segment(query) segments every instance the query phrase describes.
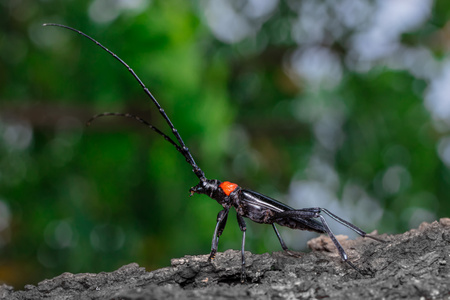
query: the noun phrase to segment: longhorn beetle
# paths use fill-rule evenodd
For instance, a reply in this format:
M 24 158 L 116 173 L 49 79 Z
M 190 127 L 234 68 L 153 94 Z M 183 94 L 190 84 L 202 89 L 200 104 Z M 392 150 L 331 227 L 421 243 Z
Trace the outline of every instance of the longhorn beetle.
M 133 70 L 120 58 L 107 48 L 88 35 L 78 30 L 65 25 L 48 23 L 42 26 L 56 26 L 71 30 L 89 39 L 111 55 L 127 68 L 157 108 L 171 129 L 176 141 L 148 122 L 138 116 L 121 113 L 104 113 L 93 116 L 87 123 L 88 125 L 97 118 L 105 116 L 117 116 L 135 119 L 157 133 L 174 146 L 176 150 L 182 154 L 187 162 L 193 169 L 194 173 L 200 181 L 197 185 L 190 188 L 190 197 L 194 194 L 205 194 L 219 203 L 224 208 L 217 214 L 217 221 L 213 235 L 211 250 L 208 261 L 214 260 L 218 247 L 218 241 L 224 230 L 230 208 L 235 207 L 239 227 L 242 232 L 241 257 L 242 264 L 241 275 L 241 281 L 245 282 L 245 257 L 244 252 L 246 228 L 244 217 L 258 223 L 271 224 L 283 250 L 289 251 L 274 223 L 291 228 L 328 234 L 338 251 L 342 260 L 355 270 L 362 273 L 354 264 L 349 261 L 345 251 L 331 230 L 322 213 L 354 231 L 362 237 L 367 237 L 382 242 L 383 240 L 369 235 L 359 228 L 324 208 L 319 207 L 296 209 L 260 193 L 244 188 L 228 181 L 220 181 L 216 179 L 207 179 L 204 173 L 196 163 L 192 155 L 172 122 L 156 99 Z

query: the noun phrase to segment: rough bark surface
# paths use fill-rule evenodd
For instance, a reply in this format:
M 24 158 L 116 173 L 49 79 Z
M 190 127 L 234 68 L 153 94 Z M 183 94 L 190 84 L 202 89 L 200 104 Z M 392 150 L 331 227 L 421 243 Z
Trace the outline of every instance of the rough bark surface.
M 114 272 L 94 274 L 77 274 L 65 273 L 52 279 L 42 281 L 37 286 L 27 285 L 24 290 L 16 291 L 6 285 L 0 286 L 0 299 L 184 299 L 326 299 L 450 299 L 450 219 L 442 219 L 431 224 L 424 223 L 418 228 L 399 235 L 379 236 L 387 242 L 382 243 L 367 239 L 348 240 L 344 237 L 339 237 L 351 260 L 366 274 L 362 275 L 341 261 L 329 237 L 321 236 L 307 243 L 314 250 L 310 253 L 303 253 L 296 257 L 284 252 L 256 255 L 246 252 L 247 280 L 245 284 L 240 283 L 241 264 L 239 251 L 230 250 L 218 254 L 212 263 L 207 262 L 208 255 L 188 256 L 172 260 L 170 267 L 148 272 L 134 263 L 122 267 Z

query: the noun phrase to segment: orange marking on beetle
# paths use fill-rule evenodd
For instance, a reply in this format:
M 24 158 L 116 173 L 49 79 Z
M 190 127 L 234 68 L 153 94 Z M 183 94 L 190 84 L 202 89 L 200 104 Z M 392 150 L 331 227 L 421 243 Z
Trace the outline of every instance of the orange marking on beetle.
M 237 184 L 229 182 L 230 181 L 224 181 L 226 182 L 222 182 L 219 186 L 224 192 L 228 197 L 238 186 Z

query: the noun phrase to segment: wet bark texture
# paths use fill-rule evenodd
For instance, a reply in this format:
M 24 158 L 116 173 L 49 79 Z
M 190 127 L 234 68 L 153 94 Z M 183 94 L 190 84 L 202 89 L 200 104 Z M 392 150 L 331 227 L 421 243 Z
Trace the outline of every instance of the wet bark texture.
M 442 219 L 431 224 L 424 223 L 417 229 L 398 235 L 380 235 L 387 242 L 381 243 L 368 239 L 347 240 L 344 236 L 339 238 L 352 263 L 368 274 L 362 275 L 341 261 L 333 245 L 327 236 L 321 236 L 307 243 L 313 251 L 309 253 L 302 253 L 297 257 L 284 252 L 257 255 L 246 252 L 247 280 L 244 284 L 240 284 L 241 259 L 239 251 L 229 250 L 218 254 L 212 263 L 207 262 L 208 255 L 188 256 L 172 260 L 170 267 L 148 272 L 134 263 L 122 267 L 114 272 L 94 274 L 77 274 L 65 273 L 52 279 L 42 281 L 37 286 L 27 285 L 24 290 L 16 291 L 7 285 L 0 286 L 0 299 L 182 299 L 321 299 L 325 298 L 338 299 L 450 299 L 450 219 Z

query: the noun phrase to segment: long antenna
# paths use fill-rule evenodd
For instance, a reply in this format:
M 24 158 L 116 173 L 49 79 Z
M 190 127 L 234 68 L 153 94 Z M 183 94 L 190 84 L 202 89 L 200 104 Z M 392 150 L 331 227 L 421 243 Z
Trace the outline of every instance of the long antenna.
M 127 69 L 133 76 L 138 82 L 145 92 L 150 98 L 156 106 L 163 117 L 171 129 L 173 134 L 176 138 L 179 144 L 179 146 L 171 139 L 167 135 L 163 134 L 160 130 L 153 126 L 148 123 L 146 125 L 150 125 L 152 129 L 160 134 L 168 141 L 175 145 L 176 145 L 178 151 L 183 154 L 189 164 L 193 167 L 193 171 L 196 175 L 201 181 L 207 180 L 204 173 L 196 163 L 177 130 L 161 106 L 156 99 L 142 81 L 128 64 L 119 57 L 114 53 L 97 41 L 91 37 L 81 31 L 71 27 L 65 25 L 53 23 L 46 23 L 42 26 L 53 26 L 65 28 L 75 32 L 87 38 L 93 42 L 111 55 L 127 68 Z M 93 117 L 91 120 L 95 119 L 97 117 Z M 140 117 L 138 121 L 142 120 Z
M 141 117 L 127 113 L 120 113 L 104 112 L 106 113 L 102 113 L 92 116 L 86 123 L 87 126 L 90 126 L 92 122 L 98 118 L 102 117 L 111 116 L 115 116 L 129 118 L 136 120 L 154 131 L 159 134 L 167 141 L 173 145 L 174 145 L 177 150 L 184 155 L 183 150 L 177 143 L 164 133 L 156 127 L 152 125 Z

